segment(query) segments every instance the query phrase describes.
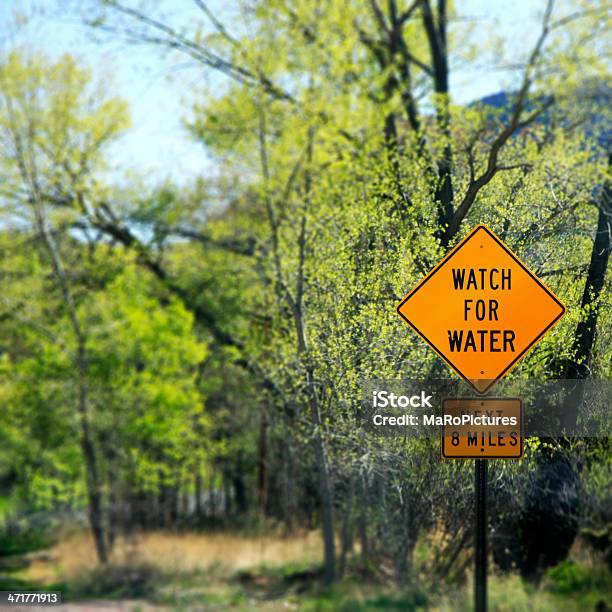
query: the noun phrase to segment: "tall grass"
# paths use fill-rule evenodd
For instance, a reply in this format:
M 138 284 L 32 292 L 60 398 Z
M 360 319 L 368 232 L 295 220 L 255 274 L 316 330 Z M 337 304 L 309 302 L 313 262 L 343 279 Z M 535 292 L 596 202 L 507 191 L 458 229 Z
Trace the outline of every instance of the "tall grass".
M 249 568 L 265 566 L 273 567 L 296 563 L 319 563 L 322 553 L 320 533 L 313 531 L 297 533 L 288 538 L 277 535 L 254 536 L 226 533 L 210 533 L 188 532 L 175 533 L 158 531 L 120 539 L 114 549 L 112 562 L 121 565 L 153 564 L 165 573 L 174 573 L 209 570 L 215 568 L 227 574 Z M 97 564 L 93 543 L 88 531 L 80 530 L 67 534 L 49 551 L 39 558 L 34 557 L 26 573 L 28 579 L 40 583 L 67 582 L 84 573 L 93 571 Z

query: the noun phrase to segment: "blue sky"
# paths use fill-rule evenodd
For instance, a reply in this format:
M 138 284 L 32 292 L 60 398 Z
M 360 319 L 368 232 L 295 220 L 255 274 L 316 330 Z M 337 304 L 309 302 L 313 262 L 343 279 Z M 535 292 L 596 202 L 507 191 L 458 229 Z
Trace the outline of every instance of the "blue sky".
M 171 60 L 161 60 L 157 49 L 122 45 L 117 42 L 94 40 L 91 31 L 82 24 L 72 0 L 0 0 L 0 34 L 5 48 L 15 41 L 54 56 L 66 52 L 74 53 L 95 70 L 113 79 L 117 94 L 129 101 L 133 127 L 113 149 L 113 161 L 118 170 L 133 169 L 141 173 L 154 174 L 160 180 L 168 177 L 178 181 L 187 181 L 197 174 L 215 173 L 214 163 L 208 158 L 202 146 L 190 139 L 181 122 L 188 112 L 190 102 L 205 78 L 211 87 L 219 85 L 218 76 L 204 75 L 202 71 Z M 519 51 L 531 48 L 538 31 L 537 13 L 543 9 L 544 0 L 457 0 L 461 16 L 473 19 L 477 33 L 471 42 L 484 42 L 494 33 L 507 39 L 506 49 Z M 487 65 L 471 65 L 470 70 L 457 65 L 452 73 L 451 84 L 455 102 L 464 103 L 512 85 L 512 74 L 491 70 Z M 193 0 L 160 0 L 162 10 L 180 20 L 181 16 L 194 14 Z M 34 12 L 28 26 L 16 34 L 6 29 L 13 11 Z M 222 0 L 212 0 L 208 5 L 221 14 L 227 11 Z

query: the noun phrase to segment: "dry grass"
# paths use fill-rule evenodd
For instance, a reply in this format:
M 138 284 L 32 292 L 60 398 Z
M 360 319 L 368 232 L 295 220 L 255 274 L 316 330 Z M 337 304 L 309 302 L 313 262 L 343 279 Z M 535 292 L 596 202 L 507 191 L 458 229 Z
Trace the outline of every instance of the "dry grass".
M 216 569 L 226 574 L 259 566 L 279 566 L 291 563 L 318 563 L 322 556 L 321 536 L 317 531 L 304 532 L 287 537 L 272 535 L 257 537 L 226 533 L 173 533 L 158 531 L 123 539 L 118 542 L 113 553 L 113 562 L 120 564 L 152 563 L 163 571 L 178 572 Z M 97 564 L 92 539 L 88 531 L 78 531 L 67 535 L 55 546 L 44 554 L 35 556 L 24 577 L 35 582 L 46 584 L 58 581 L 68 581 L 93 569 Z

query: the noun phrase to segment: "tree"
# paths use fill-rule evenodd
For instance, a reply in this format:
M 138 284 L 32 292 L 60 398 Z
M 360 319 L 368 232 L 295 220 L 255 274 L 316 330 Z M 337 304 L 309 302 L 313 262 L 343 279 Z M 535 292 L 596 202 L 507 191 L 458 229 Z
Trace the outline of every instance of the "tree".
M 369 377 L 392 378 L 410 371 L 412 377 L 440 374 L 439 366 L 422 346 L 403 340 L 399 351 L 389 352 L 399 336 L 392 305 L 464 232 L 473 219 L 489 223 L 552 282 L 571 306 L 580 294 L 580 280 L 564 273 L 581 266 L 596 251 L 597 282 L 586 279 L 587 307 L 606 277 L 604 231 L 593 246 L 594 210 L 581 206 L 606 179 L 602 157 L 585 148 L 584 132 L 593 114 L 606 112 L 589 92 L 606 69 L 581 42 L 586 32 L 596 37 L 609 13 L 605 5 L 556 10 L 553 2 L 544 3 L 541 28 L 529 52 L 521 60 L 519 84 L 499 109 L 483 103 L 463 108 L 452 105 L 449 72 L 457 37 L 462 35 L 453 6 L 423 0 L 410 3 L 288 3 L 281 1 L 249 4 L 253 27 L 250 34 L 232 32 L 206 4 L 199 1 L 191 29 L 157 16 L 153 7 L 102 1 L 93 23 L 97 28 L 182 54 L 229 77 L 227 91 L 203 96 L 194 108 L 191 130 L 222 162 L 234 186 L 233 204 L 249 224 L 246 243 L 255 247 L 247 252 L 260 285 L 248 294 L 256 312 L 246 334 L 227 333 L 210 311 L 197 310 L 198 319 L 220 344 L 239 351 L 236 362 L 248 368 L 273 395 L 280 410 L 289 415 L 296 442 L 311 441 L 317 467 L 328 580 L 334 576 L 333 510 L 335 485 L 371 469 L 418 501 L 423 489 L 405 473 L 401 478 L 369 450 L 369 444 L 354 433 L 354 413 L 359 410 L 359 381 Z M 573 341 L 570 317 L 524 361 L 518 375 L 554 376 L 558 354 L 570 358 L 572 342 L 579 362 L 596 322 L 588 315 L 588 323 L 577 325 Z M 209 248 L 225 248 L 228 258 L 245 240 L 244 222 L 235 234 L 225 224 L 196 222 L 190 217 L 165 227 L 165 235 L 181 235 Z M 119 216 L 110 213 L 92 223 L 136 250 L 149 269 L 161 265 Z M 570 229 L 582 237 L 568 253 L 567 235 Z M 166 283 L 177 286 L 167 267 L 156 272 Z M 594 102 L 576 106 L 576 97 Z M 301 418 L 305 409 L 310 418 L 308 427 Z M 420 454 L 416 446 L 399 452 Z M 210 238 L 221 227 L 221 238 Z
M 4 373 L 15 382 L 11 385 L 14 422 L 24 424 L 30 416 L 47 424 L 55 434 L 71 439 L 76 430 L 84 468 L 89 520 L 100 562 L 108 562 L 119 517 L 116 510 L 137 491 L 152 494 L 170 488 L 175 489 L 206 454 L 205 435 L 207 425 L 197 376 L 199 365 L 206 357 L 206 346 L 192 334 L 192 317 L 176 298 L 167 297 L 151 277 L 135 274 L 131 257 L 118 253 L 109 258 L 108 247 L 83 224 L 90 202 L 107 194 L 100 177 L 105 167 L 104 151 L 127 123 L 125 103 L 105 96 L 91 86 L 89 74 L 69 56 L 54 62 L 13 52 L 0 69 L 0 102 L 3 106 L 1 163 L 4 180 L 2 200 L 6 231 L 21 237 L 7 264 L 9 278 L 17 277 L 4 293 L 5 312 L 21 350 L 13 353 Z M 49 450 L 50 466 L 74 462 L 74 448 L 54 438 Z M 20 289 L 20 278 L 30 278 L 27 293 Z M 44 448 L 45 427 L 34 431 Z M 43 479 L 51 474 L 43 469 L 40 474 Z M 49 411 L 58 418 L 43 417 Z
M 125 111 L 122 104 L 114 100 L 96 101 L 90 93 L 88 99 L 82 94 L 88 75 L 77 68 L 72 58 L 66 57 L 54 65 L 45 64 L 39 57 L 26 60 L 16 53 L 11 53 L 4 63 L 0 77 L 0 93 L 3 112 L 3 163 L 12 212 L 26 214 L 36 232 L 49 260 L 54 280 L 54 290 L 59 292 L 69 319 L 73 337 L 70 348 L 73 364 L 77 373 L 78 397 L 76 406 L 79 414 L 81 447 L 85 461 L 89 502 L 89 517 L 98 555 L 102 562 L 107 562 L 109 554 L 103 516 L 102 486 L 99 463 L 91 430 L 91 422 L 88 374 L 87 335 L 77 311 L 77 305 L 64 260 L 57 242 L 49 211 L 49 204 L 70 204 L 80 197 L 80 192 L 91 178 L 90 172 L 100 163 L 100 150 L 114 138 L 125 122 Z M 89 103 L 94 105 L 92 110 L 83 112 Z

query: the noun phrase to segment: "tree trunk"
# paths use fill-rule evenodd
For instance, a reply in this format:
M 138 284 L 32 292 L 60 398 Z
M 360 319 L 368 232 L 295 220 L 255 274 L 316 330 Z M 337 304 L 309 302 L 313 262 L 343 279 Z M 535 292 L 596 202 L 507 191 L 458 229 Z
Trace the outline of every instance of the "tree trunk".
M 190 492 L 187 479 L 186 481 L 181 481 L 180 493 L 181 499 L 179 518 L 179 520 L 184 520 L 190 518 Z
M 567 438 L 543 440 L 551 443 L 550 451 L 539 453 L 537 471 L 526 499 L 526 504 L 518 524 L 518 530 L 521 535 L 517 563 L 523 575 L 531 579 L 538 580 L 545 569 L 565 559 L 578 532 L 578 523 L 576 519 L 580 511 L 581 500 L 579 474 L 574 464 L 568 457 Z M 606 276 L 612 242 L 612 207 L 610 185 L 608 181 L 603 187 L 599 198 L 597 226 L 581 303 L 583 315 L 575 330 L 573 349 L 573 359 L 565 365 L 562 378 L 583 380 L 591 375 L 590 362 L 595 341 L 599 310 L 599 304 Z M 576 424 L 583 399 L 584 387 L 578 382 L 567 397 L 564 413 L 564 425 L 570 432 Z
M 331 584 L 336 578 L 336 559 L 332 493 L 329 478 L 325 448 L 322 431 L 322 424 L 319 403 L 316 392 L 313 387 L 314 378 L 310 369 L 307 374 L 311 400 L 311 408 L 314 433 L 313 439 L 314 451 L 316 460 L 322 516 L 322 525 L 324 549 L 324 580 L 326 584 Z
M 66 307 L 77 346 L 76 354 L 73 359 L 78 378 L 77 410 L 80 423 L 80 442 L 86 469 L 86 479 L 88 502 L 88 517 L 99 561 L 104 564 L 109 560 L 109 549 L 106 529 L 105 531 L 101 480 L 98 459 L 91 432 L 89 413 L 88 380 L 89 371 L 86 347 L 86 338 L 79 319 L 75 302 L 66 274 L 61 257 L 52 233 L 47 226 L 44 206 L 37 196 L 34 199 L 34 213 L 39 232 L 50 257 L 54 276 Z
M 449 73 L 447 43 L 447 12 L 445 0 L 439 0 L 438 5 L 437 23 L 429 1 L 423 2 L 422 7 L 423 22 L 429 46 L 433 72 L 434 90 L 437 95 L 435 102 L 436 110 L 436 121 L 445 142 L 442 153 L 437 162 L 438 179 L 436 184 L 434 197 L 438 208 L 438 233 L 442 246 L 447 247 L 450 239 L 447 230 L 454 213 L 453 205 L 454 199 L 452 176 L 453 158 L 451 144 L 449 98 Z
M 236 460 L 236 464 L 233 471 L 232 479 L 233 495 L 237 514 L 241 515 L 246 513 L 248 509 L 247 488 L 245 482 L 243 470 L 243 457 L 242 451 L 239 451 Z
M 268 441 L 267 437 L 268 427 L 267 415 L 263 410 L 260 421 L 260 429 L 258 449 L 257 493 L 257 501 L 259 512 L 263 515 L 265 514 L 267 502 L 267 483 Z
M 599 199 L 597 227 L 581 303 L 584 315 L 576 328 L 574 339 L 574 355 L 566 370 L 565 378 L 572 379 L 583 379 L 588 377 L 590 372 L 590 360 L 596 334 L 596 329 L 599 311 L 599 303 L 607 271 L 612 243 L 612 189 L 608 181 L 603 188 Z
M 87 478 L 88 516 L 98 558 L 101 563 L 106 564 L 109 559 L 109 549 L 104 525 L 103 506 L 97 457 L 91 438 L 90 429 L 86 408 L 86 389 L 84 384 L 79 384 L 79 410 L 81 417 L 81 447 L 85 461 Z
M 362 561 L 369 559 L 370 553 L 369 542 L 367 532 L 367 518 L 368 496 L 368 492 L 367 485 L 363 476 L 360 480 L 360 487 L 361 497 L 359 506 L 358 523 L 358 529 L 360 544 Z
M 203 515 L 202 502 L 202 478 L 200 466 L 199 465 L 194 479 L 195 501 L 195 507 L 196 519 L 201 520 Z
M 230 475 L 228 471 L 224 471 L 222 480 L 223 480 L 224 513 L 226 517 L 230 516 L 232 512 L 231 485 L 231 479 Z
M 215 472 L 211 470 L 209 479 L 208 496 L 208 508 L 210 518 L 214 517 L 217 511 L 216 497 L 215 476 Z
M 288 433 L 284 437 L 282 444 L 282 448 L 283 458 L 281 486 L 282 496 L 282 513 L 287 533 L 292 533 L 296 525 L 299 509 L 296 491 L 295 470 L 296 461 L 294 456 L 295 452 L 292 442 L 292 437 Z M 291 424 L 285 419 L 284 425 L 287 432 L 290 430 Z
M 341 529 L 341 550 L 339 566 L 339 572 L 340 576 L 344 575 L 346 568 L 348 554 L 352 553 L 353 545 L 352 513 L 354 492 L 354 481 L 352 477 L 349 477 L 348 489 L 347 496 L 343 513 Z

